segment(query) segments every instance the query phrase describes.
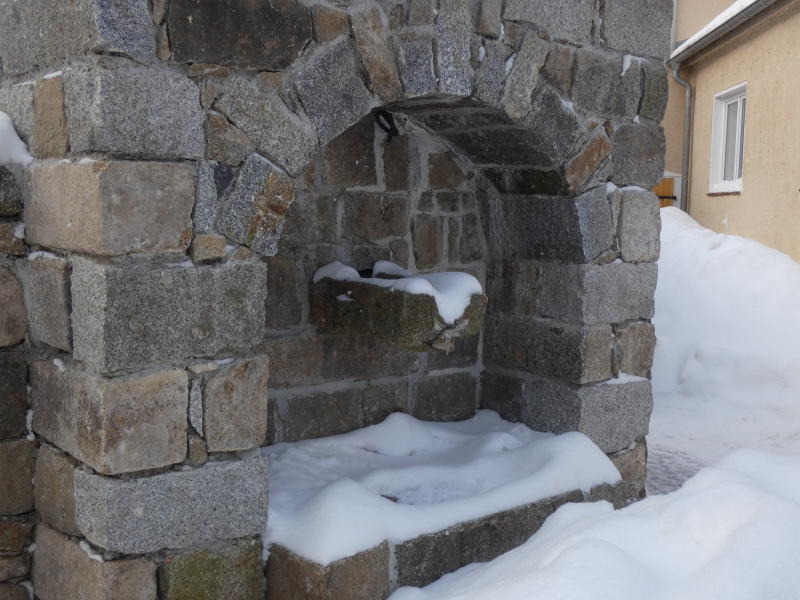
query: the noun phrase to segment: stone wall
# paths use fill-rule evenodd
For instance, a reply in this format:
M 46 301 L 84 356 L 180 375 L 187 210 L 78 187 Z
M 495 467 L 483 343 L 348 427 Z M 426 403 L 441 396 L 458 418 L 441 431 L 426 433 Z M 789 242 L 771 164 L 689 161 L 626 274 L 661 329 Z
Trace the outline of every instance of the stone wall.
M 255 450 L 261 445 L 341 432 L 376 422 L 397 409 L 425 419 L 460 420 L 483 406 L 542 430 L 584 432 L 610 454 L 642 446 L 652 401 L 648 378 L 654 343 L 652 316 L 658 242 L 657 200 L 646 190 L 661 177 L 664 138 L 658 125 L 667 98 L 663 58 L 669 50 L 670 1 L 590 0 L 452 0 L 208 2 L 185 0 L 9 0 L 0 4 L 0 110 L 9 114 L 35 159 L 30 168 L 0 167 L 0 482 L 0 576 L 0 599 L 27 597 L 22 581 L 31 580 L 39 599 L 259 598 L 265 586 L 259 537 L 267 515 L 267 464 Z M 309 285 L 314 269 L 335 259 L 364 268 L 384 258 L 414 270 L 467 270 L 484 282 L 491 302 L 482 336 L 461 340 L 452 354 L 404 351 L 366 337 L 324 334 L 309 323 Z M 399 135 L 390 139 L 374 118 L 381 106 L 394 116 Z M 642 490 L 644 461 L 624 474 Z

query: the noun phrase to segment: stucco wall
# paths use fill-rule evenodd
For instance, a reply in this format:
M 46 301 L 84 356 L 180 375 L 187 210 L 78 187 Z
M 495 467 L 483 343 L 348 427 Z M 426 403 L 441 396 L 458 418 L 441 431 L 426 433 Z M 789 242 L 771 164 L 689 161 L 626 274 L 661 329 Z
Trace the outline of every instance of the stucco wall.
M 675 29 L 675 37 L 677 41 L 683 41 L 698 31 L 720 13 L 732 4 L 732 0 L 678 0 Z

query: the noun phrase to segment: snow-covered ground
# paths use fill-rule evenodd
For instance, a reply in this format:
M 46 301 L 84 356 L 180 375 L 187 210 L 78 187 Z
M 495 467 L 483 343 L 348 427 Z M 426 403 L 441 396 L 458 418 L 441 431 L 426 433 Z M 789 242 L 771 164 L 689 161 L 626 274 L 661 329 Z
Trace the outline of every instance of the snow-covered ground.
M 735 449 L 746 448 L 800 453 L 800 265 L 782 253 L 745 238 L 715 233 L 702 227 L 676 208 L 662 209 L 662 238 L 655 320 L 658 338 L 653 373 L 655 404 L 648 441 L 650 451 L 648 488 L 651 493 L 671 491 L 702 466 L 712 465 Z

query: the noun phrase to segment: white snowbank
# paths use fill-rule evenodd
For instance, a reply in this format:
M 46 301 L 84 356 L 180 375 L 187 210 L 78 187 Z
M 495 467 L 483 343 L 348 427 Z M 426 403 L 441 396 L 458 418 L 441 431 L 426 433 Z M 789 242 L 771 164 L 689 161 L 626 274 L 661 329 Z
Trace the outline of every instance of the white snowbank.
M 10 116 L 4 112 L 0 111 L 0 165 L 5 164 L 18 164 L 27 167 L 33 160 L 32 156 L 28 153 L 27 147 L 17 134 Z
M 364 551 L 386 540 L 397 543 L 459 523 L 577 489 L 588 490 L 597 485 L 619 481 L 619 475 L 613 464 L 588 438 L 578 433 L 555 435 L 535 432 L 520 424 L 509 423 L 490 411 L 480 411 L 473 419 L 455 423 L 422 422 L 402 413 L 391 414 L 383 423 L 338 436 L 267 447 L 262 450 L 271 460 L 270 505 L 263 547 L 276 543 L 322 565 Z
M 658 337 L 653 373 L 655 404 L 649 439 L 654 468 L 672 455 L 690 471 L 715 462 L 732 450 L 740 448 L 800 452 L 800 265 L 787 256 L 748 239 L 715 233 L 701 227 L 677 208 L 662 209 L 661 254 L 654 321 Z
M 469 566 L 422 589 L 401 588 L 389 600 L 556 600 L 682 600 L 691 599 L 714 600 L 796 600 L 800 586 L 800 569 L 796 568 L 800 550 L 800 456 L 779 456 L 753 451 L 741 451 L 694 477 L 678 491 L 666 496 L 654 496 L 615 512 L 607 502 L 566 505 L 553 514 L 527 543 L 489 563 Z
M 373 270 L 375 274 L 399 275 L 402 279 L 362 278 L 356 270 L 337 261 L 329 264 L 316 271 L 313 278 L 315 283 L 325 278 L 341 281 L 360 282 L 414 294 L 430 295 L 434 298 L 439 314 L 447 324 L 452 324 L 461 317 L 468 306 L 473 295 L 482 293 L 482 287 L 474 276 L 460 272 L 448 272 L 414 275 L 387 261 L 378 261 Z
M 737 0 L 720 13 L 700 30 L 681 44 L 681 45 L 674 50 L 670 57 L 672 59 L 684 52 L 710 34 L 730 21 L 759 0 Z

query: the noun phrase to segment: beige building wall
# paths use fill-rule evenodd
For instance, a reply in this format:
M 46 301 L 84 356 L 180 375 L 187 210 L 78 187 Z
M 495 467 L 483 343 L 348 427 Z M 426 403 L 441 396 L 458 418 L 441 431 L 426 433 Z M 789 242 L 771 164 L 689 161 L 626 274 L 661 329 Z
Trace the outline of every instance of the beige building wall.
M 675 39 L 680 42 L 684 41 L 698 31 L 724 10 L 732 4 L 734 0 L 677 0 L 677 4 L 675 30 Z
M 800 104 L 800 1 L 794 1 L 763 18 L 731 39 L 700 56 L 683 70 L 694 84 L 696 92 L 689 206 L 691 215 L 705 226 L 718 231 L 750 237 L 800 259 Z M 744 81 L 748 82 L 743 177 L 743 192 L 736 194 L 714 195 L 708 194 L 714 95 Z

